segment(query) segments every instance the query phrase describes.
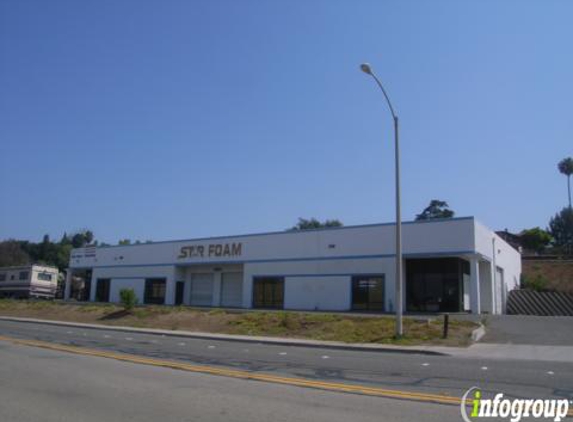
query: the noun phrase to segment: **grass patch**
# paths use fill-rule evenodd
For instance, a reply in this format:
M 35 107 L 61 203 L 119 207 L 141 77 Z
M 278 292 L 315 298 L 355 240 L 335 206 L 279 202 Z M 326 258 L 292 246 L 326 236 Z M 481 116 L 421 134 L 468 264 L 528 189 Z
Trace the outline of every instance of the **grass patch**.
M 227 312 L 222 309 L 201 310 L 183 306 L 138 306 L 128 312 L 118 305 L 93 303 L 75 304 L 61 302 L 4 300 L 0 300 L 0 315 L 49 319 L 67 321 L 152 328 L 261 336 L 271 336 L 359 343 L 397 344 L 402 345 L 433 344 L 457 346 L 470 344 L 472 331 L 478 326 L 473 322 L 450 319 L 449 339 L 442 339 L 443 319 L 438 317 L 432 318 L 404 318 L 404 338 L 394 339 L 394 318 L 390 316 L 354 316 L 337 313 L 320 313 L 285 311 L 269 311 Z
M 404 329 L 405 335 L 399 339 L 395 339 L 395 321 L 393 317 L 387 316 L 371 316 L 359 317 L 340 314 L 316 314 L 293 312 L 254 312 L 242 314 L 229 322 L 229 332 L 235 334 L 282 336 L 354 343 L 411 344 L 425 343 L 450 345 L 454 344 L 465 345 L 470 343 L 471 333 L 476 327 L 475 323 L 460 321 L 450 321 L 450 339 L 441 339 L 444 324 L 440 321 L 417 320 L 412 318 L 404 318 Z

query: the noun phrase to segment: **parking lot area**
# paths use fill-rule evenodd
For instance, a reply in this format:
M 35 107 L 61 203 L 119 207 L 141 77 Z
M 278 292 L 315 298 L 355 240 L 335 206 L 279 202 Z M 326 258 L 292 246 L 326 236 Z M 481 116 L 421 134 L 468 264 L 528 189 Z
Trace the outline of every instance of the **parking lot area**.
M 519 315 L 498 315 L 496 316 L 488 316 L 485 321 L 486 331 L 486 335 L 481 339 L 481 343 L 513 344 L 536 345 L 573 346 L 573 317 L 547 317 Z

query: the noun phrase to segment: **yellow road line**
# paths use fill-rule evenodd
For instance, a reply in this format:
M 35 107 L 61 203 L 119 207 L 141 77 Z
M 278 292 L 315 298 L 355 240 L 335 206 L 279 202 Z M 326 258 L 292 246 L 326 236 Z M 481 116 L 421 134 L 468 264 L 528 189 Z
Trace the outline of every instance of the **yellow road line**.
M 64 345 L 36 340 L 19 339 L 0 335 L 0 340 L 22 345 L 97 357 L 109 358 L 122 361 L 162 367 L 200 373 L 283 384 L 342 392 L 358 393 L 367 395 L 394 398 L 406 399 L 444 404 L 458 405 L 462 402 L 460 398 L 444 395 L 431 394 L 383 389 L 361 385 L 326 382 L 293 377 L 285 377 L 268 374 L 249 372 L 251 371 L 230 369 L 199 365 L 195 365 L 172 361 L 93 349 L 75 346 Z
M 82 355 L 93 356 L 113 359 L 121 361 L 175 369 L 191 372 L 245 379 L 303 387 L 339 392 L 357 393 L 365 395 L 389 398 L 394 398 L 441 404 L 456 405 L 461 405 L 461 398 L 452 396 L 376 388 L 362 385 L 318 381 L 294 377 L 284 377 L 270 374 L 256 373 L 244 370 L 240 370 L 221 368 L 211 366 L 195 365 L 172 361 L 93 349 L 76 346 L 63 345 L 44 341 L 20 339 L 0 335 L 0 340 L 22 345 L 72 353 Z M 573 417 L 573 409 L 567 415 Z

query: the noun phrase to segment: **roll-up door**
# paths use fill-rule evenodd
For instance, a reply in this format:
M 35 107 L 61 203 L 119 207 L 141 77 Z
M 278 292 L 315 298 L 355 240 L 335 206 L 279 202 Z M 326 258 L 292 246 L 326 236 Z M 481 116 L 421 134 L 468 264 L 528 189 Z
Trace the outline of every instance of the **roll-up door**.
M 221 306 L 228 307 L 242 307 L 242 296 L 243 274 L 238 272 L 234 272 L 232 273 L 222 273 L 221 296 Z
M 213 288 L 213 273 L 203 273 L 201 274 L 192 274 L 191 291 L 191 299 L 190 301 L 191 305 L 200 306 L 212 306 Z

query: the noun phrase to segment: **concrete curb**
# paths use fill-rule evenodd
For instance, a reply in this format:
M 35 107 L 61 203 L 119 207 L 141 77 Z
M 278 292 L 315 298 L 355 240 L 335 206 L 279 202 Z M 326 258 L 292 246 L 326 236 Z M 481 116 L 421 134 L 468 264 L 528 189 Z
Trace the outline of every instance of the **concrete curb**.
M 416 354 L 440 356 L 451 356 L 446 349 L 457 349 L 464 350 L 463 348 L 432 346 L 400 346 L 379 344 L 347 343 L 332 341 L 324 341 L 301 339 L 290 339 L 274 337 L 252 336 L 195 332 L 140 328 L 124 326 L 113 326 L 98 324 L 92 324 L 40 319 L 0 316 L 0 320 L 18 322 L 72 327 L 136 333 L 211 340 L 257 343 L 284 346 L 295 346 L 341 350 L 392 353 Z
M 475 343 L 479 342 L 486 332 L 485 327 L 484 325 L 480 323 L 480 326 L 474 330 L 473 331 L 471 337 L 473 343 Z

